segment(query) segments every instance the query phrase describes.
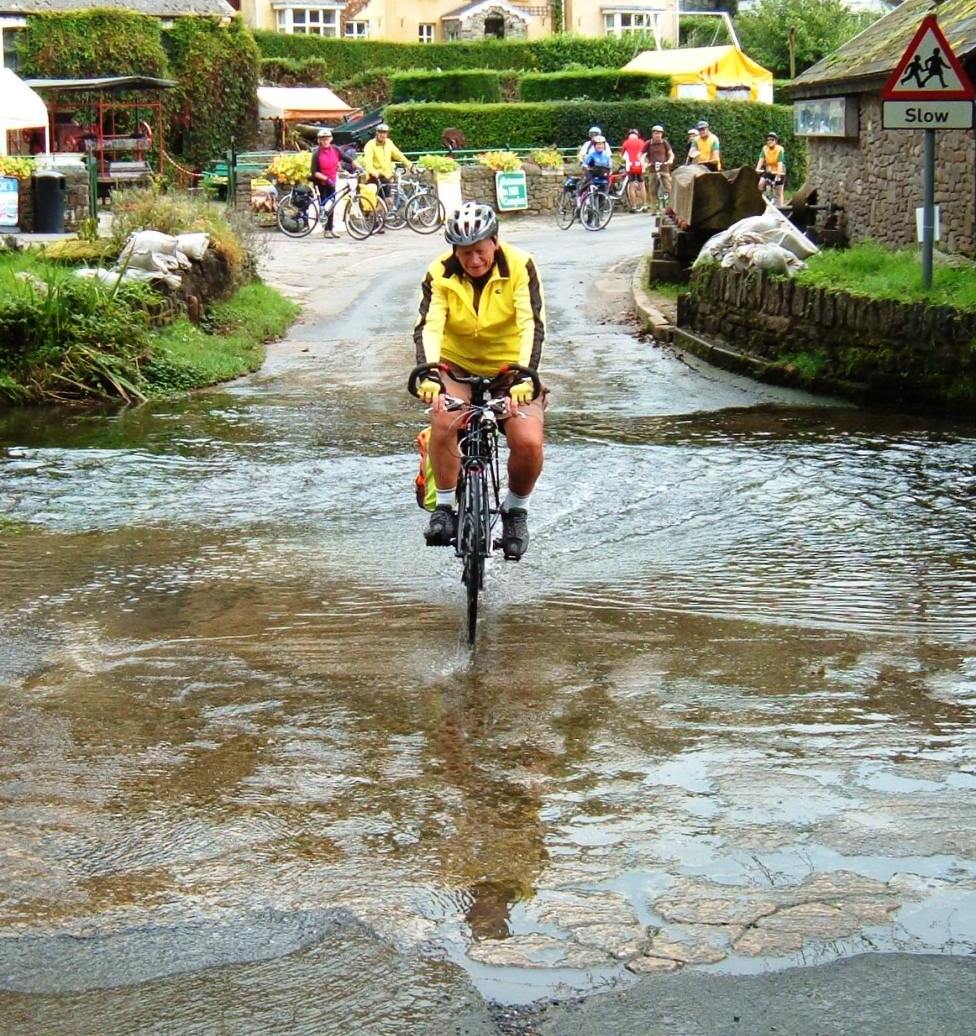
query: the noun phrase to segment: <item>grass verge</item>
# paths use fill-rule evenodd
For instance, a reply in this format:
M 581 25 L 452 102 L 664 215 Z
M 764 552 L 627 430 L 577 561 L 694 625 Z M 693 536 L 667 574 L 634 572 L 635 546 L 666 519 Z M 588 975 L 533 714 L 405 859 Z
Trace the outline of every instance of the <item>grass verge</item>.
M 961 310 L 976 311 L 976 267 L 970 264 L 955 264 L 935 263 L 932 288 L 925 292 L 921 285 L 921 260 L 918 250 L 892 250 L 873 241 L 866 241 L 845 250 L 826 250 L 806 260 L 808 267 L 796 275 L 796 282 L 870 298 L 894 299 L 904 302 L 951 306 Z
M 688 284 L 682 284 L 659 281 L 651 281 L 648 286 L 649 292 L 669 298 L 676 301 L 679 295 L 689 290 Z
M 204 321 L 198 326 L 183 318 L 150 335 L 151 357 L 142 366 L 146 395 L 156 398 L 229 380 L 255 370 L 262 364 L 265 354 L 265 343 L 280 337 L 298 315 L 300 308 L 263 283 L 256 281 L 243 286 L 231 299 L 208 308 Z

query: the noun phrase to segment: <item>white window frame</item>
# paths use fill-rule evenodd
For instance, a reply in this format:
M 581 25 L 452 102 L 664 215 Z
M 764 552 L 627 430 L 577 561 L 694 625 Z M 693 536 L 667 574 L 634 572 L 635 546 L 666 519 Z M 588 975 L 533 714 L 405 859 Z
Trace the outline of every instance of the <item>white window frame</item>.
M 418 42 L 422 44 L 431 44 L 435 42 L 436 38 L 436 23 L 418 23 Z
M 320 36 L 338 38 L 340 33 L 340 17 L 341 7 L 334 4 L 297 3 L 292 4 L 275 5 L 278 32 L 289 34 L 321 35 Z M 296 20 L 296 12 L 301 14 L 300 19 Z
M 637 32 L 650 33 L 658 40 L 659 34 L 658 21 L 663 12 L 646 8 L 604 10 L 603 14 L 605 35 L 618 37 Z
M 15 53 L 12 45 L 15 38 L 16 30 L 26 28 L 27 24 L 27 17 L 17 16 L 0 16 L 0 67 L 5 66 L 5 49 L 9 44 L 11 48 L 11 53 Z M 6 43 L 4 40 L 4 29 L 11 30 Z M 16 73 L 16 67 L 12 68 Z M 14 60 L 13 65 L 17 64 Z
M 343 34 L 344 38 L 353 39 L 365 39 L 369 38 L 369 20 L 355 19 L 344 23 Z

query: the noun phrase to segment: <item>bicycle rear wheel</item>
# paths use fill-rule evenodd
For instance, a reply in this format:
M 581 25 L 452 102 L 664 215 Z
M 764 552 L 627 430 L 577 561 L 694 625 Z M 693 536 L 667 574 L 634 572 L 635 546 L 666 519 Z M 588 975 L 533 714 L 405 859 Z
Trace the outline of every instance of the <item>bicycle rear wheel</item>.
M 395 191 L 392 197 L 382 199 L 387 209 L 384 215 L 384 227 L 395 230 L 404 228 L 407 224 L 406 211 L 410 198 L 402 191 Z
M 577 204 L 576 198 L 573 192 L 564 190 L 560 196 L 555 212 L 555 217 L 557 225 L 562 229 L 568 229 L 574 221 L 576 216 Z
M 304 204 L 296 204 L 293 198 L 293 193 L 288 193 L 278 204 L 276 215 L 277 226 L 287 236 L 294 238 L 301 238 L 307 236 L 319 222 L 319 208 L 317 203 L 314 199 L 310 199 Z
M 473 645 L 476 639 L 479 598 L 480 592 L 484 585 L 485 562 L 489 529 L 489 503 L 486 471 L 470 471 L 464 479 L 458 522 L 458 543 L 463 562 L 462 581 L 466 590 L 466 623 L 468 644 Z
M 429 234 L 435 232 L 442 226 L 446 216 L 445 207 L 433 190 L 417 192 L 409 201 L 406 208 L 406 221 L 410 228 L 419 234 Z

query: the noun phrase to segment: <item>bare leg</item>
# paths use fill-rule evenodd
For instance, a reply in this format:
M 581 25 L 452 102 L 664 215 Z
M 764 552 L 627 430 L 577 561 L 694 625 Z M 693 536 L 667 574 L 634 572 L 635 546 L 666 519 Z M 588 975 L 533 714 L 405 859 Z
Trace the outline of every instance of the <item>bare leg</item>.
M 531 404 L 521 407 L 519 411 L 527 416 L 509 418 L 504 424 L 509 448 L 508 469 L 508 488 L 518 496 L 528 496 L 532 491 L 543 468 L 543 401 L 539 399 Z

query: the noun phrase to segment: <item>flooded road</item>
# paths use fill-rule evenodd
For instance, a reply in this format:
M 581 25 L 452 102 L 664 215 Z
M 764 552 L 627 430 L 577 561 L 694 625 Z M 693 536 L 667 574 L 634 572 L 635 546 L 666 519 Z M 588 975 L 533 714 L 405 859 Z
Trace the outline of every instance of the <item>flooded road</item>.
M 404 392 L 418 284 L 438 241 L 390 234 L 365 243 L 274 240 L 270 276 L 309 308 L 258 375 L 193 398 L 116 413 L 0 413 L 0 1032 L 491 1032 L 476 996 L 513 1004 L 679 968 L 746 973 L 886 950 L 963 955 L 976 953 L 976 428 L 929 418 L 874 414 L 733 377 L 639 338 L 628 314 L 630 269 L 647 244 L 647 227 L 631 217 L 595 236 L 525 221 L 507 236 L 537 254 L 551 325 L 543 367 L 552 392 L 545 471 L 531 507 L 532 548 L 521 564 L 492 564 L 477 650 L 464 647 L 460 576 L 450 552 L 424 549 L 412 487 L 420 409 Z

